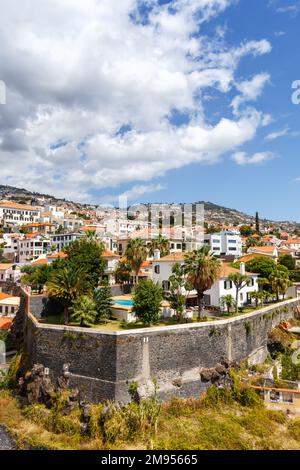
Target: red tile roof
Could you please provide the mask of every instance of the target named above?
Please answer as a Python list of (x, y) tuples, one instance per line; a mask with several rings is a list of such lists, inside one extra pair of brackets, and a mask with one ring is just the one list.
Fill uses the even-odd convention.
[(0, 317), (0, 330), (4, 331), (8, 331), (11, 328), (12, 322), (13, 321), (12, 318), (2, 317)]

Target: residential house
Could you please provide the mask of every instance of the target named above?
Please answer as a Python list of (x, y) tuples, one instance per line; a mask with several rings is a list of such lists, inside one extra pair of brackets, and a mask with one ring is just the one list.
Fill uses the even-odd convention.
[(40, 216), (40, 210), (33, 206), (15, 203), (10, 201), (0, 201), (0, 222), (5, 226), (3, 227), (8, 227), (20, 225), (24, 225), (25, 222), (32, 223), (39, 222)]
[(57, 252), (60, 252), (64, 250), (64, 248), (68, 247), (71, 243), (79, 239), (83, 236), (83, 234), (76, 232), (71, 232), (73, 233), (55, 234), (50, 235), (50, 246), (52, 247), (56, 247)]
[(242, 241), (240, 236), (232, 232), (228, 231), (221, 231), (220, 233), (210, 234), (206, 234), (204, 237), (204, 243), (210, 246), (213, 253), (217, 256), (228, 256), (232, 255), (235, 257), (241, 256), (242, 252)]
[(0, 292), (0, 317), (14, 317), (16, 314), (20, 304), (20, 299), (19, 297), (15, 297), (2, 292)]
[[(220, 298), (226, 295), (231, 295), (235, 300), (236, 296), (236, 289), (233, 283), (229, 278), (229, 274), (240, 273), (245, 274), (250, 280), (249, 285), (244, 287), (239, 293), (238, 305), (241, 306), (250, 302), (250, 293), (258, 290), (257, 274), (245, 272), (245, 266), (242, 262), (240, 270), (236, 269), (225, 263), (222, 263), (219, 277), (210, 290), (206, 291), (204, 299), (205, 305), (215, 307), (220, 307)], [(156, 250), (153, 262), (153, 280), (161, 285), (166, 292), (169, 291), (170, 285), (169, 279), (172, 274), (172, 268), (176, 263), (183, 264), (185, 263), (185, 257), (184, 253), (173, 253), (167, 256), (160, 258), (159, 250)], [(196, 299), (197, 294), (194, 290), (188, 294), (188, 299)]]

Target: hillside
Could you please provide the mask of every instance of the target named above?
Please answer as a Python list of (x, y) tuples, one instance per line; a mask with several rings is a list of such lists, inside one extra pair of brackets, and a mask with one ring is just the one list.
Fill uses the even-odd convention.
[[(29, 203), (38, 205), (42, 205), (46, 204), (60, 206), (62, 205), (74, 209), (86, 208), (88, 207), (95, 208), (97, 205), (89, 204), (83, 204), (65, 199), (57, 198), (54, 196), (37, 192), (30, 191), (24, 188), (20, 188), (4, 185), (0, 185), (0, 199), (5, 200), (9, 200), (22, 203)], [(205, 219), (213, 223), (242, 224), (252, 224), (255, 220), (255, 215), (249, 215), (240, 211), (222, 206), (215, 203), (204, 201), (198, 201), (193, 204), (204, 204), (205, 210)], [(262, 219), (261, 222), (262, 226), (274, 225), (283, 229), (293, 229), (300, 226), (300, 224), (290, 221), (274, 221), (267, 219)], [(183, 204), (174, 204), (175, 207), (182, 206)]]

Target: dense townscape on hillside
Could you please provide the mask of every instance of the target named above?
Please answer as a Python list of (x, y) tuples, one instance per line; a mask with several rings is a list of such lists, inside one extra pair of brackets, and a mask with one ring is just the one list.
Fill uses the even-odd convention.
[[(299, 391), (300, 371), (299, 365), (293, 362), (293, 344), (300, 330), (297, 315), (290, 319), (289, 299), (297, 300), (300, 294), (300, 236), (296, 224), (261, 220), (258, 213), (252, 218), (236, 211), (205, 203), (204, 219), (196, 219), (196, 204), (185, 214), (182, 205), (143, 206), (127, 209), (108, 207), (85, 206), (37, 194), (28, 196), (26, 190), (6, 191), (0, 203), (0, 341), (5, 342), (8, 353), (0, 369), (2, 376), (0, 384), (5, 390), (17, 385), (12, 374), (18, 374), (23, 355), (14, 356), (15, 338), (23, 312), (20, 304), (22, 295), (38, 302), (52, 302), (46, 313), (35, 319), (43, 325), (64, 325), (86, 329), (92, 328), (102, 332), (187, 325), (212, 324), (261, 312), (265, 315), (265, 307), (272, 312), (287, 312), (290, 321), (283, 321), (269, 333), (268, 349), (253, 362), (231, 366), (230, 362), (218, 363), (214, 369), (200, 369), (201, 381), (216, 387), (217, 393), (225, 388), (229, 395), (215, 396), (216, 401), (224, 403), (249, 401), (251, 407), (262, 406), (264, 400), (267, 407), (293, 418), (300, 413)], [(35, 400), (43, 405), (50, 386), (42, 365), (36, 365), (27, 375), (28, 385), (22, 378), (22, 388), (30, 405), (34, 406)], [(150, 406), (159, 416), (161, 405), (153, 395), (153, 386), (132, 382), (130, 392), (137, 407)], [(205, 412), (209, 397), (197, 404), (200, 414)], [(17, 405), (4, 392), (0, 399), (13, 407)], [(165, 420), (169, 420), (170, 402), (162, 412)], [(251, 322), (244, 320), (246, 336), (250, 334)], [(104, 439), (103, 430), (98, 429), (98, 438)], [(231, 367), (235, 368), (237, 378), (233, 380)], [(153, 417), (148, 415), (149, 422), (142, 424), (148, 428)], [(297, 449), (297, 440), (290, 436), (290, 440)], [(208, 336), (217, 334), (214, 326)], [(132, 413), (131, 408), (125, 409), (121, 413)], [(8, 421), (0, 414), (0, 423)], [(55, 434), (57, 430), (49, 425), (49, 430)], [(9, 369), (10, 353), (13, 358)], [(88, 423), (93, 418), (88, 414)], [(117, 408), (110, 413), (117, 413)]]

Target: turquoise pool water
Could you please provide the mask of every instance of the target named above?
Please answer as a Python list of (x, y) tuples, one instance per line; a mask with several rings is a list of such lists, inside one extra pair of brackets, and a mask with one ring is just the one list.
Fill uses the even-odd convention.
[(118, 304), (119, 305), (133, 307), (134, 305), (134, 304), (133, 300), (129, 300), (130, 299), (126, 300), (113, 300), (114, 304)]

